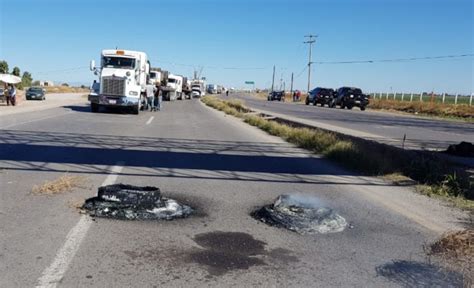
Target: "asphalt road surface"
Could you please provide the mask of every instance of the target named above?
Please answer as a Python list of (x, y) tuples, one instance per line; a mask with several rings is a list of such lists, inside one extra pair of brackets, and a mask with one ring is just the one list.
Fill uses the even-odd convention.
[(296, 105), (275, 101), (268, 101), (251, 96), (247, 94), (231, 94), (230, 98), (236, 98), (244, 100), (247, 106), (257, 109), (283, 115), (311, 121), (319, 125), (326, 125), (334, 130), (343, 129), (341, 132), (382, 142), (401, 147), (405, 134), (406, 138), (405, 147), (420, 149), (446, 150), (450, 144), (458, 144), (462, 141), (474, 143), (474, 124), (470, 123), (450, 121), (392, 113), (368, 110), (362, 111), (356, 107), (351, 110), (335, 108), (331, 109), (326, 106), (324, 107), (309, 105)]
[[(438, 269), (437, 264), (428, 264), (422, 247), (447, 230), (463, 228), (469, 220), (465, 214), (426, 197), (413, 193), (407, 188), (393, 186), (379, 179), (361, 176), (343, 169), (230, 117), (206, 107), (197, 100), (164, 102), (164, 112), (144, 112), (137, 116), (118, 112), (92, 114), (84, 103), (0, 117), (0, 287), (236, 287), (378, 287), (423, 286), (459, 287), (462, 281), (459, 273)], [(194, 207), (198, 213), (189, 218), (171, 221), (125, 221), (105, 219), (92, 219), (75, 208), (87, 198), (94, 196), (99, 186), (112, 183), (158, 186), (166, 196), (174, 197)], [(350, 223), (350, 227), (338, 234), (303, 235), (266, 225), (251, 218), (249, 214), (259, 206), (270, 203), (280, 194), (297, 194), (315, 198), (325, 206), (333, 208)], [(32, 187), (66, 174), (83, 177), (80, 186), (71, 192), (48, 196), (31, 194)]]

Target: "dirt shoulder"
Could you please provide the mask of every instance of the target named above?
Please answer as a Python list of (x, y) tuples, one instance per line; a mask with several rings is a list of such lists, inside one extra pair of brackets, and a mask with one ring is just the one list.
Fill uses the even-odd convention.
[(46, 100), (25, 100), (24, 95), (24, 91), (19, 91), (17, 95), (17, 106), (7, 106), (6, 102), (0, 102), (0, 117), (3, 116), (21, 113), (44, 110), (52, 108), (75, 104), (83, 103), (87, 103), (87, 93), (56, 93), (46, 94)]

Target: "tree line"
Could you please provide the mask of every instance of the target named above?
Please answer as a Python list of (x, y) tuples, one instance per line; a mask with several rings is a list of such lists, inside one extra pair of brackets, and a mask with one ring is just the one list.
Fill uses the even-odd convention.
[[(12, 71), (11, 74), (15, 75), (16, 76), (21, 77), (21, 81), (17, 86), (18, 89), (22, 89), (25, 87), (31, 87), (33, 81), (32, 74), (25, 70), (21, 76), (21, 71), (19, 67), (15, 66)], [(7, 61), (1, 59), (0, 64), (0, 73), (7, 74), (9, 73), (9, 67)]]

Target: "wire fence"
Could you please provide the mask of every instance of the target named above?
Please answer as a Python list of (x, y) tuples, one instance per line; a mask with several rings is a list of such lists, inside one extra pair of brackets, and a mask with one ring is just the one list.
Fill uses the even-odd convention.
[(474, 92), (470, 95), (452, 94), (444, 93), (440, 94), (434, 93), (400, 93), (393, 92), (389, 93), (370, 93), (371, 98), (375, 99), (384, 100), (392, 100), (399, 101), (416, 102), (414, 101), (422, 102), (437, 103), (457, 105), (467, 105), (472, 106), (474, 99)]

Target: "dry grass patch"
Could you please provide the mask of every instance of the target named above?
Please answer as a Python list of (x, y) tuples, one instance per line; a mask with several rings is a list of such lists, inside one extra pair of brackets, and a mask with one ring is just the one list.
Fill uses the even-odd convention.
[(247, 123), (263, 130), (270, 134), (281, 138), (300, 147), (324, 156), (346, 167), (365, 175), (376, 176), (388, 175), (397, 173), (400, 179), (392, 179), (400, 185), (414, 185), (413, 181), (409, 182), (409, 178), (423, 184), (431, 190), (430, 194), (463, 199), (470, 202), (474, 197), (474, 188), (467, 174), (461, 169), (453, 167), (435, 155), (428, 153), (402, 150), (398, 148), (358, 138), (350, 137), (317, 128), (310, 128), (293, 127), (285, 123), (267, 120), (260, 116), (246, 113), (251, 111), (239, 101), (228, 101), (206, 96), (201, 100), (207, 105), (242, 119)]
[(458, 269), (462, 270), (462, 272), (472, 280), (474, 269), (474, 229), (467, 229), (465, 230), (446, 233), (437, 241), (426, 248), (428, 255), (440, 257), (443, 260), (448, 264), (453, 266)]
[(45, 86), (47, 87), (43, 87), (46, 91), (46, 93), (74, 93), (85, 92), (89, 92), (89, 89), (85, 88), (76, 87), (60, 86)]
[(81, 176), (73, 176), (65, 174), (60, 177), (54, 180), (49, 180), (40, 185), (35, 185), (32, 189), (32, 193), (36, 195), (52, 195), (59, 194), (72, 191), (73, 188), (79, 188), (84, 187), (84, 185), (86, 178)]
[(375, 109), (393, 110), (411, 113), (418, 113), (426, 115), (444, 117), (451, 117), (462, 118), (469, 121), (474, 121), (474, 106), (470, 106), (465, 104), (461, 104), (457, 105), (416, 101), (412, 102), (405, 102), (394, 100), (389, 100), (371, 99), (369, 106), (370, 108)]

